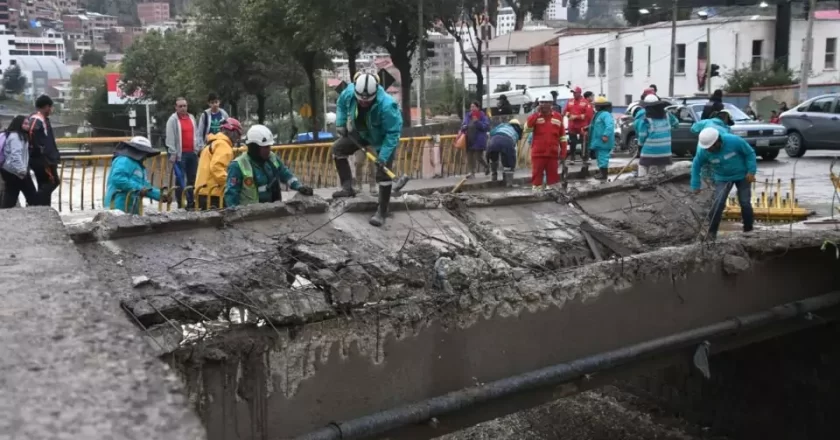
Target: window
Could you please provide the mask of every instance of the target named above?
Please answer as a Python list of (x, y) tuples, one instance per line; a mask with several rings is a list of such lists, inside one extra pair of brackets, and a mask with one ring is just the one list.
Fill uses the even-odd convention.
[(836, 68), (836, 58), (837, 42), (837, 38), (831, 37), (833, 38), (826, 38), (825, 59), (825, 64), (824, 68), (832, 70)]
[(697, 59), (700, 60), (706, 60), (707, 58), (707, 43), (705, 42), (699, 42), (698, 45), (698, 52)]
[(489, 65), (492, 66), (496, 66), (500, 65), (500, 57), (490, 57), (489, 60)]
[(675, 72), (676, 74), (685, 75), (686, 65), (686, 44), (676, 44), (676, 67)]
[(691, 123), (695, 122), (693, 115), (691, 111), (688, 107), (679, 108), (677, 115), (679, 122), (684, 123)]
[(516, 84), (514, 90), (524, 90), (528, 87), (526, 85), (522, 84)]
[(832, 105), (834, 102), (835, 98), (830, 96), (816, 99), (810, 103), (807, 110), (808, 112), (823, 113), (830, 113), (832, 109)]
[(625, 50), (625, 57), (624, 61), (625, 65), (625, 76), (633, 76), (633, 48), (628, 46)]
[(834, 113), (836, 114), (840, 114), (840, 99), (839, 97), (836, 101), (834, 109)]
[(650, 45), (648, 45), (647, 48), (647, 75), (645, 76), (650, 77), (651, 75), (651, 54), (652, 50)]
[(751, 65), (751, 69), (754, 71), (760, 71), (763, 67), (763, 40), (752, 40)]
[(633, 101), (633, 95), (630, 94), (626, 94), (624, 98), (625, 104), (626, 105), (630, 105)]
[(588, 62), (588, 71), (587, 75), (591, 77), (595, 76), (595, 49), (591, 48), (588, 51), (587, 64)]
[(516, 56), (507, 56), (505, 59), (505, 65), (515, 65), (517, 60)]
[(606, 48), (598, 48), (598, 66), (599, 76), (606, 76)]

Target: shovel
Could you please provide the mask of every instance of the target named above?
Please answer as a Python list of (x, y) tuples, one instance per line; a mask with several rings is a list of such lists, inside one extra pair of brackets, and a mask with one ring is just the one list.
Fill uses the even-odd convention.
[[(410, 178), (404, 175), (399, 177), (392, 171), (383, 164), (381, 167), (387, 176), (392, 179), (392, 192), (398, 192), (409, 182)], [(362, 146), (356, 139), (351, 136), (347, 136), (356, 146), (364, 151), (367, 159), (376, 164), (378, 159), (374, 152), (368, 147)]]

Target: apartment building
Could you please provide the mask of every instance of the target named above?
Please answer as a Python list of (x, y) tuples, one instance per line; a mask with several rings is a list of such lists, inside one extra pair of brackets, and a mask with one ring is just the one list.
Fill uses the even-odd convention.
[(148, 1), (149, 2), (137, 3), (137, 11), (138, 17), (142, 25), (152, 24), (164, 22), (170, 20), (170, 6), (168, 2), (164, 2)]

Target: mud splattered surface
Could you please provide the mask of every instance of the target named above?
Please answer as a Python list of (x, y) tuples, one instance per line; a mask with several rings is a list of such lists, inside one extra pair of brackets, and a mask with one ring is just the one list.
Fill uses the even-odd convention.
[(587, 392), (493, 420), (453, 433), (439, 437), (435, 440), (644, 440), (656, 439), (667, 440), (726, 440), (726, 437), (710, 435), (704, 428), (686, 422), (662, 409), (614, 387), (607, 387)]

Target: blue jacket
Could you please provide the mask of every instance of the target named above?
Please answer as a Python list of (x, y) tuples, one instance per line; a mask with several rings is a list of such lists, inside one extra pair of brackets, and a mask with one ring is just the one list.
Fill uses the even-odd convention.
[(712, 127), (718, 130), (719, 134), (726, 134), (731, 133), (731, 128), (724, 122), (718, 118), (712, 118), (708, 119), (704, 119), (694, 123), (691, 128), (692, 133), (698, 134), (704, 129), (708, 127)]
[(367, 115), (367, 127), (363, 130), (357, 130), (355, 123), (355, 117), (357, 113), (357, 102), (353, 87), (348, 87), (342, 92), (337, 101), (336, 112), (336, 127), (346, 127), (348, 119), (353, 129), (358, 132), (363, 139), (369, 142), (381, 160), (387, 162), (394, 157), (396, 149), (399, 145), (403, 120), (399, 106), (390, 95), (388, 95), (382, 87), (378, 86), (376, 98)]
[[(274, 156), (279, 166), (272, 165), (270, 160), (264, 162), (262, 166), (249, 158), (254, 176), (254, 184), (258, 189), (259, 203), (270, 203), (280, 200), (278, 181), (288, 185), (291, 189), (296, 190), (303, 186), (278, 156)], [(224, 193), (224, 207), (230, 207), (239, 206), (243, 183), (243, 172), (235, 159), (228, 165), (226, 186)]]
[(490, 137), (501, 135), (506, 136), (513, 140), (516, 143), (518, 143), (520, 139), (520, 133), (509, 123), (501, 123), (494, 128), (489, 133)]
[[(671, 145), (671, 130), (679, 126), (679, 121), (672, 113), (666, 112), (668, 116), (667, 119), (650, 119), (646, 117), (646, 111), (643, 109), (637, 113), (634, 124), (638, 143), (642, 146), (640, 156), (640, 165), (657, 164), (661, 163), (664, 164), (670, 163), (670, 159), (672, 154)], [(652, 161), (652, 163), (645, 163), (648, 161)]]
[[(467, 112), (464, 117), (461, 128), (461, 132), (468, 133), (467, 140), (467, 149), (472, 150), (485, 150), (488, 139), (488, 133), (490, 130), (490, 121), (486, 113), (479, 111), (480, 115), (478, 119), (474, 121), (471, 118), (471, 112)], [(474, 133), (473, 137), (469, 137), (470, 126), (474, 126)]]
[(695, 190), (700, 188), (701, 181), (700, 176), (702, 167), (707, 163), (711, 165), (713, 178), (716, 183), (727, 182), (734, 182), (742, 180), (749, 174), (755, 174), (757, 167), (755, 150), (742, 137), (730, 134), (721, 134), (722, 145), (720, 151), (713, 153), (705, 149), (698, 149), (692, 164), (691, 179), (691, 188)]
[(131, 214), (139, 214), (140, 204), (142, 200), (133, 194), (126, 207), (126, 199), (128, 191), (138, 191), (144, 189), (148, 190), (146, 195), (153, 200), (160, 200), (161, 193), (159, 189), (153, 187), (146, 177), (146, 170), (143, 163), (127, 156), (116, 155), (113, 159), (107, 180), (105, 202), (105, 206), (109, 208), (113, 200), (115, 209)]
[[(594, 151), (610, 151), (614, 149), (615, 143), (615, 120), (610, 111), (602, 110), (596, 113), (588, 130), (590, 147)], [(607, 142), (603, 142), (601, 138), (607, 136)]]

